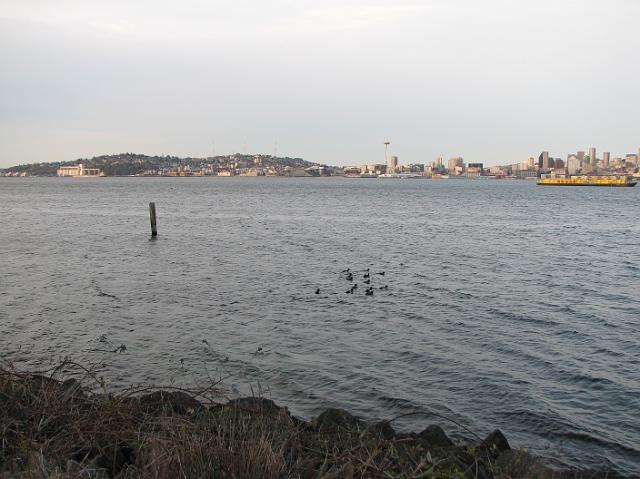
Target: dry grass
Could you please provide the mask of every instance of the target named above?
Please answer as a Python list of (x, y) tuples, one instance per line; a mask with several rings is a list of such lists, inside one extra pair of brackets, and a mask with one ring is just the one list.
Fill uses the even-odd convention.
[(82, 373), (82, 384), (74, 380), (62, 381), (61, 367), (45, 375), (23, 373), (10, 367), (0, 368), (0, 478), (204, 478), (412, 478), (575, 477), (553, 473), (528, 456), (520, 454), (496, 466), (497, 451), (458, 445), (439, 445), (432, 440), (415, 434), (396, 434), (388, 424), (367, 425), (340, 410), (330, 410), (311, 422), (300, 421), (270, 401), (259, 398), (246, 398), (219, 405), (214, 401), (215, 387), (210, 387), (191, 393), (176, 389), (165, 392), (140, 390), (114, 395), (100, 392), (100, 384), (91, 371), (66, 362), (63, 368)]

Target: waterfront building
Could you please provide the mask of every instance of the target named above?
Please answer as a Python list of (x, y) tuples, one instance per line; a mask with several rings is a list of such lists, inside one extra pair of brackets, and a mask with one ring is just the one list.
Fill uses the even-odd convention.
[(544, 172), (548, 171), (551, 167), (549, 157), (549, 152), (547, 151), (543, 151), (539, 156), (539, 169)]
[(449, 174), (457, 175), (457, 170), (461, 172), (464, 168), (464, 164), (463, 159), (462, 157), (453, 157), (448, 160), (448, 166)]
[(596, 152), (596, 148), (594, 147), (590, 147), (589, 150), (589, 157), (590, 165), (591, 163), (593, 169), (595, 169), (597, 163)]
[(636, 154), (627, 154), (625, 158), (625, 163), (632, 166), (633, 167), (637, 166), (638, 162), (638, 158)]
[(383, 164), (367, 164), (369, 165), (365, 165), (366, 169), (365, 173), (379, 174), (383, 174), (386, 170), (387, 165)]
[(398, 168), (398, 157), (393, 155), (389, 157), (388, 162), (387, 169), (387, 173), (393, 173), (397, 172)]
[(81, 162), (80, 164), (73, 166), (62, 166), (58, 168), (57, 172), (57, 176), (62, 177), (97, 177), (101, 176), (101, 170), (94, 168), (84, 168), (84, 166)]
[(445, 171), (444, 170), (443, 157), (438, 157), (438, 158), (430, 163), (430, 165), (432, 169), (432, 171), (439, 172)]
[(577, 157), (581, 163), (584, 162), (585, 155), (585, 151), (578, 151), (576, 155)]
[(603, 151), (602, 154), (602, 166), (603, 168), (607, 169), (609, 168), (610, 158), (610, 152), (606, 151)]
[(528, 161), (527, 159), (528, 166), (527, 164), (527, 169), (533, 170), (535, 166), (535, 158), (533, 157), (529, 157)]
[(516, 172), (515, 171), (515, 176), (520, 179), (532, 178), (536, 178), (538, 173), (534, 170), (526, 169), (524, 170), (520, 170)]
[(581, 169), (581, 165), (582, 163), (580, 159), (577, 155), (568, 155), (567, 162), (567, 166), (568, 174), (571, 175), (575, 175), (579, 173)]

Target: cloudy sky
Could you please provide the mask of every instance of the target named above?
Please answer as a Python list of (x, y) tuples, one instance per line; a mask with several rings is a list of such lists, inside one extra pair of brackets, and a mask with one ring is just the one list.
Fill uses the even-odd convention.
[(283, 154), (338, 165), (378, 162), (383, 156), (382, 142), (389, 140), (401, 163), (426, 162), (440, 156), (462, 155), (466, 160), (495, 164), (517, 162), (546, 149), (558, 156), (593, 145), (619, 156), (640, 147), (640, 1), (634, 0), (185, 0), (0, 0), (0, 167), (27, 162), (66, 160), (122, 151), (199, 156), (237, 152)]

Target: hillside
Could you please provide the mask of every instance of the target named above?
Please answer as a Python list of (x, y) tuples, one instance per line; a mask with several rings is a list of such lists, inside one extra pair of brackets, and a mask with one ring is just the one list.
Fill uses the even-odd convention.
[(207, 169), (213, 171), (220, 170), (253, 168), (257, 166), (278, 171), (288, 168), (295, 170), (301, 170), (316, 166), (326, 166), (306, 161), (300, 158), (278, 157), (267, 155), (252, 155), (240, 154), (202, 158), (182, 158), (175, 156), (151, 156), (133, 153), (122, 153), (111, 155), (105, 155), (63, 162), (38, 163), (19, 165), (4, 169), (0, 169), (0, 173), (5, 174), (35, 176), (56, 176), (57, 169), (61, 166), (71, 166), (82, 162), (86, 168), (99, 168), (106, 176), (152, 175), (162, 171), (175, 169), (198, 170)]

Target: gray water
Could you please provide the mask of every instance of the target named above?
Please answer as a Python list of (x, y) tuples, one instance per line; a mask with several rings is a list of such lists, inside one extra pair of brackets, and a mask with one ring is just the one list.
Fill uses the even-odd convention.
[[(223, 385), (229, 396), (258, 390), (306, 418), (329, 406), (345, 408), (369, 420), (415, 413), (393, 423), (400, 429), (416, 430), (438, 422), (454, 437), (469, 435), (442, 415), (482, 435), (500, 427), (514, 446), (526, 447), (557, 464), (599, 467), (634, 476), (640, 473), (640, 189), (537, 187), (532, 181), (379, 180), (252, 178), (117, 178), (77, 180), (0, 178), (0, 349), (4, 358), (30, 369), (47, 367), (64, 355), (86, 364), (106, 363), (101, 372), (114, 388), (140, 383), (207, 381), (209, 377), (228, 376)], [(353, 279), (360, 284), (354, 295), (344, 293), (351, 285), (340, 272), (346, 268), (386, 273), (370, 275), (375, 294), (366, 296), (361, 272)], [(148, 201), (156, 201), (160, 235), (154, 242), (149, 239)], [(127, 349), (121, 354), (103, 352), (122, 343)]]

